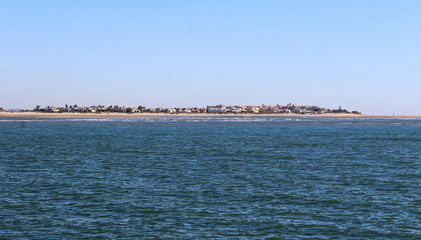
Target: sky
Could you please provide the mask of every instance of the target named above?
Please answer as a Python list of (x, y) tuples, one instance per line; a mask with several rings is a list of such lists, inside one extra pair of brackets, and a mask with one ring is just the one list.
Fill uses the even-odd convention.
[(37, 105), (62, 106), (69, 104), (82, 106), (105, 105), (160, 107), (203, 107), (216, 104), (239, 105), (282, 104), (311, 105), (360, 111), (365, 114), (398, 114), (421, 115), (421, 1), (355, 0), (349, 1), (285, 0), (263, 1), (230, 0), (152, 1), (36, 0), (0, 0), (0, 107), (8, 109), (32, 109)]

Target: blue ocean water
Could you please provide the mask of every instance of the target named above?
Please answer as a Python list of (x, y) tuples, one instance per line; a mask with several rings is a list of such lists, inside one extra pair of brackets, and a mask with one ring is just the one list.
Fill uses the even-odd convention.
[(168, 117), (163, 118), (91, 119), (0, 119), (0, 238), (12, 239), (268, 239), (421, 239), (421, 119), (240, 117)]

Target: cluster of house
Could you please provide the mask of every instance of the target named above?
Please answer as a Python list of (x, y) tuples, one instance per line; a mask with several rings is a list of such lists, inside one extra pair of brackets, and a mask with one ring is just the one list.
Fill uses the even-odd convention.
[[(210, 106), (207, 107), (207, 113), (244, 113), (267, 114), (280, 114), (284, 113), (307, 114), (313, 114), (336, 113), (349, 113), (349, 111), (341, 108), (333, 110), (316, 106), (300, 106), (293, 104), (282, 105), (278, 104), (273, 106), (271, 105), (267, 105), (263, 104), (259, 106), (227, 106), (220, 104), (222, 105)], [(357, 111), (352, 111), (352, 113), (357, 114), (362, 114)]]
[(65, 107), (60, 107), (48, 106), (44, 108), (41, 108), (38, 104), (34, 110), (34, 111), (47, 112), (54, 112), (58, 113), (65, 112), (72, 112), (93, 113), (110, 112), (131, 113), (138, 113), (143, 112), (144, 107), (139, 106), (138, 108), (132, 107), (123, 107), (115, 105), (116, 106), (109, 106), (107, 107), (103, 105), (92, 106), (86, 107), (78, 107), (77, 105), (69, 106), (66, 103)]
[[(266, 114), (280, 114), (285, 113), (308, 114), (340, 113), (350, 113), (346, 110), (341, 108), (333, 110), (316, 106), (298, 106), (293, 104), (281, 105), (278, 104), (273, 106), (272, 105), (248, 106), (228, 106), (220, 104), (221, 105), (208, 106), (205, 108), (194, 107), (184, 108), (148, 108), (141, 106), (137, 107), (121, 107), (116, 105), (107, 107), (102, 105), (86, 107), (79, 107), (76, 105), (73, 106), (57, 107), (48, 106), (44, 108), (37, 106), (33, 111), (50, 112), (77, 112), (94, 113), (109, 112), (132, 113), (139, 113), (143, 112), (152, 113), (166, 113), (170, 114), (185, 113), (234, 113), (239, 114), (243, 113)], [(351, 111), (355, 114), (361, 114), (359, 111)]]

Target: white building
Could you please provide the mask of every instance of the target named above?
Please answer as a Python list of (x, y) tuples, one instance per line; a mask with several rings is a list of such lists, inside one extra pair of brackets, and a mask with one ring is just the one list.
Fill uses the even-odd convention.
[(227, 111), (227, 109), (225, 105), (219, 104), (221, 105), (211, 106), (207, 106), (207, 112), (210, 113), (226, 113)]

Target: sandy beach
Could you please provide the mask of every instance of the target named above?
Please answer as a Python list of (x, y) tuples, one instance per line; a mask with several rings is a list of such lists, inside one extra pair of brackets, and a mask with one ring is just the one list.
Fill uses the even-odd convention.
[(417, 118), (421, 119), (421, 115), (376, 115), (354, 114), (346, 114), (342, 113), (338, 114), (332, 113), (313, 115), (291, 114), (234, 114), (230, 113), (224, 114), (202, 113), (194, 113), (190, 114), (184, 113), (177, 114), (155, 113), (85, 113), (52, 113), (30, 112), (0, 112), (0, 118), (154, 118), (177, 117), (187, 117), (185, 116), (194, 117), (317, 117), (334, 117), (357, 118)]

